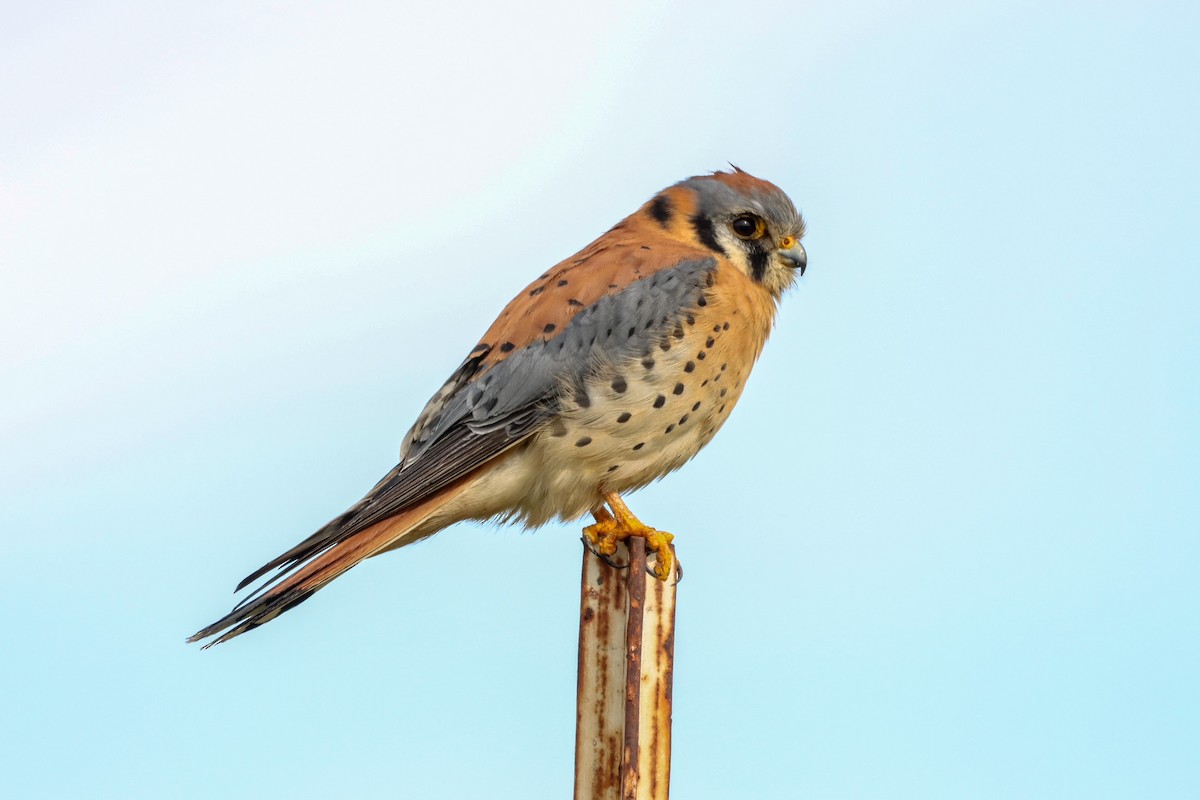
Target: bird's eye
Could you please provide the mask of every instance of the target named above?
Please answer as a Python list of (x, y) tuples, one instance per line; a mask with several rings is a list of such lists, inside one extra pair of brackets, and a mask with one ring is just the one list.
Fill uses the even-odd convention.
[(747, 214), (736, 217), (730, 224), (730, 227), (737, 236), (743, 239), (756, 239), (761, 237), (765, 231), (765, 224), (762, 219), (752, 215)]

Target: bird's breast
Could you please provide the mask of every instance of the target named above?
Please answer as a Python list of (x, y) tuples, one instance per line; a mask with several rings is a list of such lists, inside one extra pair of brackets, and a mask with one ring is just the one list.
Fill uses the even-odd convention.
[[(560, 413), (531, 444), (529, 454), (540, 472), (538, 489), (530, 493), (528, 502), (542, 508), (562, 502), (552, 515), (573, 518), (595, 506), (602, 490), (622, 492), (636, 489), (682, 466), (710, 441), (728, 417), (741, 394), (750, 371), (770, 331), (775, 306), (763, 291), (735, 270), (720, 271), (698, 307), (682, 310), (676, 319), (638, 351), (619, 362), (596, 365), (582, 384), (564, 391)], [(527, 514), (534, 521), (543, 514)]]

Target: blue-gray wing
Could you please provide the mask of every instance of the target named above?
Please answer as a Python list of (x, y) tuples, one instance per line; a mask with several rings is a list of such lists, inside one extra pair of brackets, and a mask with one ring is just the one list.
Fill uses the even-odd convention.
[(361, 501), (307, 539), (244, 580), (243, 587), (274, 567), (290, 567), (438, 492), (529, 437), (554, 416), (565, 393), (574, 392), (585, 383), (591, 371), (604, 364), (620, 363), (647, 355), (697, 304), (710, 283), (717, 261), (710, 257), (684, 260), (639, 279), (577, 311), (563, 329), (551, 338), (534, 340), (495, 363), (488, 363), (498, 342), (485, 343), (476, 348), (431, 399), (404, 440), (400, 463), (371, 490)]

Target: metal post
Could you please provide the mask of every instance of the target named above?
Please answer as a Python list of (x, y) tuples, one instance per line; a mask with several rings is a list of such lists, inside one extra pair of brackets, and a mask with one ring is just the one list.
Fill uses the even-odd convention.
[(579, 645), (575, 791), (575, 800), (667, 800), (669, 792), (671, 712), (676, 581), (663, 582), (647, 575), (644, 540), (634, 538), (614, 556), (615, 563), (628, 563), (628, 567), (615, 568), (584, 547)]

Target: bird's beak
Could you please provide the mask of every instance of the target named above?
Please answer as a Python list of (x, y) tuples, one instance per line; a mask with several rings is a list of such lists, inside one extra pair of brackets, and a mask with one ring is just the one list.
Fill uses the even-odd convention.
[(807, 265), (807, 255), (803, 246), (798, 241), (790, 247), (779, 250), (779, 255), (789, 267), (798, 269), (801, 276), (803, 276)]

